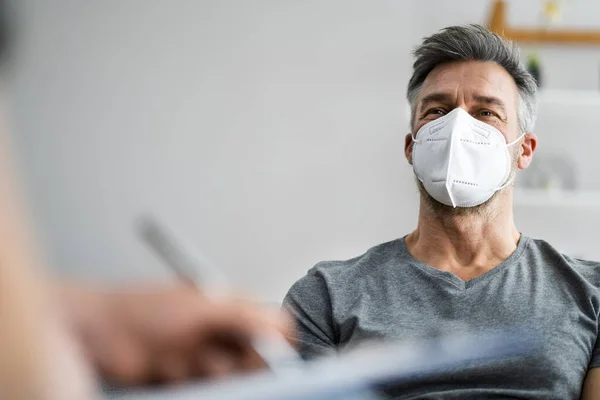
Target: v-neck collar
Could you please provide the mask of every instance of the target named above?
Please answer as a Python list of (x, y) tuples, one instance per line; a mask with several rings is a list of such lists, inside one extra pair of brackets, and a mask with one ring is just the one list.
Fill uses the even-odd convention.
[(521, 235), (520, 239), (514, 252), (500, 264), (483, 274), (467, 281), (464, 281), (456, 275), (451, 272), (438, 269), (416, 259), (410, 252), (405, 242), (406, 236), (400, 239), (400, 250), (406, 258), (410, 260), (412, 264), (428, 274), (439, 278), (449, 283), (462, 290), (466, 290), (478, 284), (487, 280), (513, 263), (521, 257), (530, 240), (527, 236)]

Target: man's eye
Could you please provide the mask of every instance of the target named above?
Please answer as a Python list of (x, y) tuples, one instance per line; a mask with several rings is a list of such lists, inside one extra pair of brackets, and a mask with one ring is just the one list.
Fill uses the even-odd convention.
[(494, 112), (487, 110), (483, 110), (478, 114), (483, 117), (495, 117), (497, 116)]
[(442, 109), (438, 108), (434, 108), (427, 111), (426, 115), (444, 115), (445, 113), (446, 112)]

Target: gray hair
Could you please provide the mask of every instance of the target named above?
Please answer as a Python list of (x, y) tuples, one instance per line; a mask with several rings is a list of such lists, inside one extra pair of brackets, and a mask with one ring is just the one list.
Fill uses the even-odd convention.
[(428, 74), (437, 66), (446, 63), (456, 61), (491, 61), (503, 67), (512, 77), (516, 84), (519, 96), (518, 109), (518, 122), (521, 133), (532, 132), (535, 123), (537, 107), (537, 84), (532, 76), (521, 63), (519, 49), (516, 45), (483, 27), (479, 25), (469, 25), (465, 26), (454, 26), (443, 29), (439, 32), (424, 39), (421, 45), (415, 49), (414, 54), (416, 59), (413, 65), (413, 74), (408, 85), (407, 96), (411, 109), (411, 128), (414, 128), (417, 101), (421, 87)]

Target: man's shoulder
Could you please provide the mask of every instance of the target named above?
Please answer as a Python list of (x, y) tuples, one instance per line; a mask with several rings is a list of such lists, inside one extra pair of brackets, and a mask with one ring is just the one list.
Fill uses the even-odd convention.
[(529, 238), (530, 244), (529, 246), (540, 258), (557, 260), (556, 261), (558, 265), (566, 266), (576, 273), (581, 275), (587, 280), (595, 286), (600, 286), (600, 261), (591, 260), (568, 254), (556, 248), (544, 240)]
[(287, 305), (300, 302), (310, 302), (314, 307), (321, 306), (327, 303), (332, 291), (346, 294), (356, 290), (356, 285), (360, 285), (360, 282), (375, 274), (380, 278), (381, 270), (393, 263), (397, 263), (402, 255), (403, 239), (397, 239), (374, 246), (361, 255), (347, 260), (323, 261), (318, 263), (292, 285), (284, 301)]
[(356, 272), (363, 273), (382, 265), (391, 260), (395, 260), (401, 252), (400, 250), (404, 239), (400, 238), (377, 245), (370, 248), (362, 254), (353, 258), (345, 260), (339, 260), (321, 261), (308, 271), (308, 275), (318, 275), (330, 278), (335, 278), (341, 275), (348, 277), (348, 275)]

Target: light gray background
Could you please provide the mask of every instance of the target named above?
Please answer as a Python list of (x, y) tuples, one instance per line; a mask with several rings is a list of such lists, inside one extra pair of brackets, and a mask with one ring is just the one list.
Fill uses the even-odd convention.
[[(237, 286), (272, 301), (280, 300), (290, 285), (318, 260), (353, 257), (372, 245), (404, 235), (415, 226), (418, 197), (410, 169), (403, 156), (404, 135), (409, 131), (404, 93), (410, 70), (410, 50), (422, 37), (450, 24), (485, 22), (489, 1), (447, 0), (259, 0), (163, 1), (159, 0), (51, 1), (19, 0), (20, 29), (14, 97), (16, 140), (39, 232), (53, 268), (63, 273), (106, 280), (137, 280), (168, 276), (168, 272), (135, 238), (131, 223), (142, 212), (155, 212), (226, 271)], [(600, 190), (600, 177), (593, 173), (597, 160), (596, 108), (550, 106), (542, 108), (538, 134), (551, 148), (561, 149), (567, 135), (571, 151), (579, 151), (586, 185)], [(517, 209), (518, 225), (527, 233), (550, 238), (565, 250), (600, 258), (595, 241), (597, 210), (556, 210)], [(600, 49), (546, 47), (537, 49), (542, 59), (547, 87), (599, 90)], [(566, 1), (565, 25), (600, 28), (600, 3), (590, 0)], [(511, 1), (509, 17), (514, 25), (535, 25), (540, 23), (540, 0)], [(571, 120), (579, 120), (577, 132), (571, 130)], [(574, 225), (565, 230), (556, 221)], [(563, 116), (560, 123), (551, 119), (558, 114)]]

